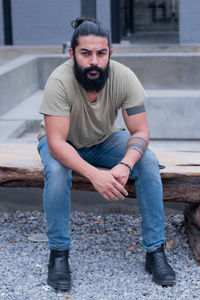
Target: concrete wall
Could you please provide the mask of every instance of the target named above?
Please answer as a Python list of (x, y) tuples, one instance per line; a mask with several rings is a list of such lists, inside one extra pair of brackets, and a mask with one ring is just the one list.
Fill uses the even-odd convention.
[[(134, 71), (146, 89), (199, 89), (200, 85), (200, 53), (192, 54), (187, 53), (177, 54), (158, 54), (113, 54), (112, 58), (117, 61), (127, 66)], [(64, 62), (68, 59), (68, 55), (45, 55), (38, 57), (39, 76), (40, 88), (44, 88), (44, 85), (48, 77), (53, 70), (60, 64)]]
[(199, 89), (200, 85), (200, 54), (180, 53), (170, 53), (161, 54), (163, 53), (151, 54), (152, 53), (143, 54), (139, 54), (117, 54), (112, 56), (114, 60), (124, 64), (134, 71), (146, 89)]
[[(200, 103), (200, 54), (172, 54), (165, 55), (159, 54), (155, 55), (151, 54), (131, 54), (125, 55), (113, 55), (114, 59), (130, 67), (136, 74), (147, 91), (149, 98), (146, 104), (147, 112), (151, 135), (151, 138), (172, 139), (199, 139), (200, 125), (199, 119)], [(67, 55), (30, 56), (26, 55), (12, 61), (2, 66), (0, 72), (0, 89), (1, 93), (0, 98), (0, 115), (6, 112), (14, 106), (39, 89), (43, 89), (47, 79), (52, 71), (59, 65), (68, 59)]]
[(1, 66), (0, 73), (0, 104), (1, 102), (0, 109), (0, 115), (4, 114), (16, 105), (34, 92), (39, 89), (39, 83), (38, 68), (35, 57), (26, 55), (28, 56), (23, 56), (14, 60), (13, 60), (8, 63)]
[(39, 87), (40, 89), (44, 89), (46, 82), (48, 78), (54, 69), (69, 59), (69, 56), (67, 55), (46, 55), (42, 56), (39, 56), (37, 59), (38, 70), (39, 82)]
[(4, 32), (3, 17), (3, 12), (2, 1), (0, 1), (0, 45), (4, 45)]
[(12, 0), (12, 11), (13, 33), (13, 41), (14, 45), (59, 45), (70, 40), (73, 30), (70, 24), (72, 20), (80, 15), (80, 0), (41, 0)]
[(185, 0), (180, 0), (180, 10), (179, 19), (180, 17), (179, 26), (179, 37), (180, 43), (185, 44), (195, 44), (200, 43), (200, 1), (198, 0), (189, 0), (191, 1)]
[(110, 4), (110, 0), (96, 0), (96, 16), (99, 21), (103, 23), (106, 28), (111, 31), (111, 17)]
[[(151, 135), (151, 138), (160, 139), (199, 139), (200, 125), (199, 121), (200, 101), (200, 54), (143, 54), (129, 54), (125, 55), (113, 55), (113, 59), (130, 67), (136, 74), (145, 88), (149, 97), (146, 103), (146, 108)], [(58, 56), (39, 56), (38, 58), (40, 88), (43, 89), (49, 75), (53, 70), (58, 65), (66, 60), (66, 56), (62, 55)], [(124, 127), (124, 123), (120, 113), (117, 122), (120, 127)]]

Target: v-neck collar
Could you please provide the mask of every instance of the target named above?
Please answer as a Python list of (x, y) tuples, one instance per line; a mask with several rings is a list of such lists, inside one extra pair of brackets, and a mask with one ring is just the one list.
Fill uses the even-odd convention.
[(87, 103), (92, 106), (98, 105), (99, 102), (100, 104), (102, 97), (102, 95), (106, 87), (107, 83), (108, 82), (106, 82), (103, 88), (99, 94), (95, 102), (91, 102), (88, 97), (86, 93), (86, 92), (82, 86), (78, 83), (79, 88), (82, 95), (82, 96)]

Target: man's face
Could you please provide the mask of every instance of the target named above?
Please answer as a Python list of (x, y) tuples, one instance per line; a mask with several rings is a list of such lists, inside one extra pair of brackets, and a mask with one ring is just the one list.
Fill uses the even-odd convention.
[(74, 63), (74, 70), (75, 76), (77, 80), (83, 87), (86, 91), (93, 92), (99, 92), (104, 86), (109, 74), (109, 57), (113, 50), (109, 51), (108, 42), (107, 37), (101, 37), (93, 35), (89, 35), (87, 36), (80, 36), (78, 39), (79, 45), (75, 48), (75, 52), (74, 54), (70, 48), (70, 55)]

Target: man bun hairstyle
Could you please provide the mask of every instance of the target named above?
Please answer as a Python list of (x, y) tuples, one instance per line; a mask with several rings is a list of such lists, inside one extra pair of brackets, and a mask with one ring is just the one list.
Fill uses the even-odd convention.
[(79, 36), (84, 36), (93, 35), (107, 38), (108, 42), (109, 50), (111, 47), (110, 34), (109, 30), (105, 28), (103, 24), (96, 20), (91, 18), (77, 18), (71, 22), (71, 25), (74, 30), (73, 37), (72, 35), (71, 42), (71, 46), (73, 53), (75, 53), (75, 49), (78, 44), (78, 40)]
[(88, 21), (96, 23), (97, 22), (96, 20), (91, 18), (87, 18), (81, 17), (82, 18), (78, 18), (72, 21), (71, 24), (72, 28), (76, 30), (82, 23)]

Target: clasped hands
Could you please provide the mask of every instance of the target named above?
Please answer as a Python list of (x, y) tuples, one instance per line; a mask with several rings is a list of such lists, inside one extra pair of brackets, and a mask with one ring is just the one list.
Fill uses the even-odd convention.
[(92, 179), (91, 181), (94, 187), (106, 200), (110, 201), (115, 200), (115, 201), (120, 200), (124, 200), (125, 196), (128, 196), (128, 193), (124, 187), (129, 177), (130, 172), (128, 168), (126, 166), (122, 165), (116, 165), (116, 166), (109, 170), (101, 170), (97, 169), (97, 171), (95, 175)]

